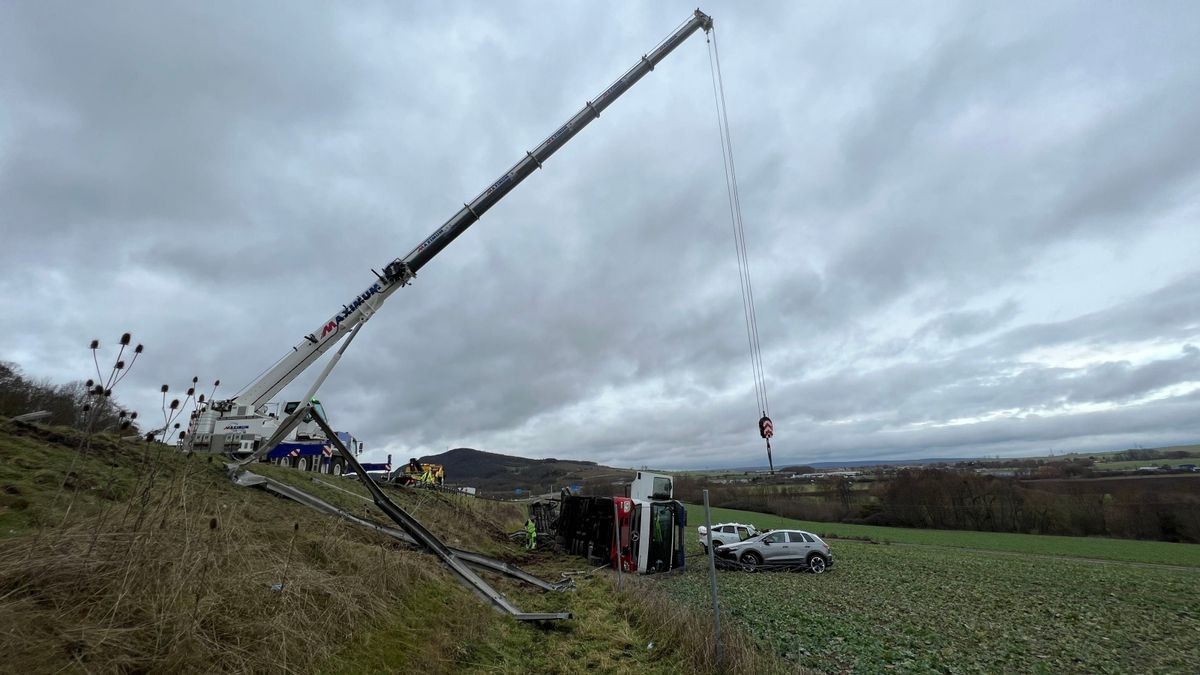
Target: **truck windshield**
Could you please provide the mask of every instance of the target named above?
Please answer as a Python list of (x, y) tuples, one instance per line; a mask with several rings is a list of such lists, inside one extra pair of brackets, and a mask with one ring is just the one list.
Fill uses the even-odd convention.
[(674, 532), (674, 510), (672, 504), (650, 504), (650, 541), (648, 555), (647, 572), (665, 571), (671, 568), (672, 545)]

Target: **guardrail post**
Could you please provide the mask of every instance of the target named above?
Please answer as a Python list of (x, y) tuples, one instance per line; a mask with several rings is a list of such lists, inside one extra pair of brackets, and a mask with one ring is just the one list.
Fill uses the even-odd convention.
[(705, 514), (707, 544), (714, 624), (714, 631), (716, 655), (718, 666), (723, 662), (723, 647), (720, 634), (720, 617), (715, 562), (715, 554), (712, 539), (712, 526), (709, 507), (709, 493), (705, 488), (703, 495)]

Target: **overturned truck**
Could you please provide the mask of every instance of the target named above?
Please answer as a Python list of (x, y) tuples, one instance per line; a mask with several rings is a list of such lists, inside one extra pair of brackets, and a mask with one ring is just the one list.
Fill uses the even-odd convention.
[(638, 471), (627, 496), (590, 496), (562, 494), (557, 505), (557, 514), (549, 517), (546, 503), (531, 508), (531, 515), (538, 524), (538, 529), (552, 536), (558, 548), (566, 552), (586, 557), (596, 565), (606, 564), (623, 572), (645, 574), (662, 572), (684, 568), (684, 529), (686, 525), (686, 511), (682, 503), (672, 499), (672, 481), (669, 476)]

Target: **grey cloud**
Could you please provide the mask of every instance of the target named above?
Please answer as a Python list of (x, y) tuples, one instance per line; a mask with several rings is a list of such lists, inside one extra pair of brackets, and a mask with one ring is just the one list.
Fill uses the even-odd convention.
[[(1195, 177), (1193, 115), (1200, 82), (1185, 21), (1144, 8), (1012, 4), (982, 14), (944, 7), (715, 7), (779, 454), (791, 458), (884, 455), (921, 450), (1014, 452), (1046, 442), (1119, 443), (1158, 419), (1161, 439), (1194, 433), (1186, 397), (1136, 403), (1195, 379), (1200, 276), (1138, 259), (1122, 270), (1141, 297), (1033, 323), (1018, 282), (1052, 298), (1057, 290), (1035, 284), (1058, 250), (1093, 242), (1133, 249), (1160, 236), (1193, 242), (1182, 220)], [(372, 4), (324, 6), (114, 4), (98, 10), (42, 2), (0, 7), (0, 223), (1, 359), (18, 358), (31, 373), (67, 377), (87, 366), (77, 348), (89, 339), (133, 329), (153, 355), (127, 384), (131, 404), (152, 408), (159, 383), (221, 377), (230, 394), (373, 280), (369, 271), (408, 251), (630, 64), (691, 10), (631, 3), (615, 8), (576, 4), (463, 8)], [(757, 419), (703, 41), (682, 48), (428, 266), (369, 324), (320, 394), (334, 418), (380, 452), (437, 451), (452, 445), (634, 465), (742, 465), (766, 458), (753, 426)], [(1087, 368), (1025, 362), (1025, 353), (1049, 347), (1082, 349), (1146, 343), (1179, 355), (1148, 363), (1114, 354)], [(1116, 405), (1095, 430), (1060, 411), (1079, 403)], [(1041, 420), (936, 425), (1013, 409), (1038, 412)]]
[(918, 340), (929, 337), (952, 340), (981, 333), (995, 331), (1012, 320), (1016, 316), (1019, 306), (1017, 302), (1011, 299), (989, 310), (961, 310), (947, 312), (923, 325), (913, 337)]
[(1200, 332), (1200, 273), (1193, 273), (1166, 285), (1152, 292), (1101, 310), (1062, 321), (1050, 323), (1030, 324), (1013, 329), (998, 339), (997, 347), (1011, 353), (1042, 347), (1076, 343), (1098, 345), (1152, 340), (1175, 341), (1194, 339)]

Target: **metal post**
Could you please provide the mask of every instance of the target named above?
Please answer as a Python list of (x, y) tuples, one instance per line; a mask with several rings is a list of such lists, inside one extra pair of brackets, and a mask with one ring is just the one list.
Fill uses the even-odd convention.
[(720, 633), (720, 617), (715, 562), (715, 555), (712, 538), (712, 526), (709, 507), (709, 493), (705, 488), (703, 495), (705, 514), (707, 544), (709, 563), (712, 601), (714, 620), (714, 628), (716, 655), (718, 666), (723, 660), (723, 648)]
[(619, 512), (619, 508), (617, 503), (614, 499), (614, 552), (617, 553), (616, 560), (616, 564), (618, 580), (618, 590), (622, 587), (623, 576), (622, 567), (621, 545)]

